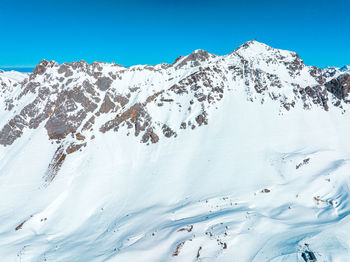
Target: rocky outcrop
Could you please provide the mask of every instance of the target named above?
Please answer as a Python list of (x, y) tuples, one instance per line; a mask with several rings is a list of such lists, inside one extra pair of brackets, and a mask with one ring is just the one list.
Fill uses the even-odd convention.
[(108, 77), (100, 77), (96, 82), (96, 84), (97, 88), (101, 90), (102, 91), (106, 91), (111, 85), (113, 81)]
[(218, 56), (209, 53), (209, 52), (202, 50), (200, 50), (200, 49), (195, 51), (189, 55), (185, 57), (181, 57), (176, 60), (174, 64), (177, 69), (181, 68), (185, 66), (190, 66), (194, 67), (199, 66), (204, 62), (207, 61), (211, 58), (214, 58)]
[[(3, 81), (4, 90), (0, 97), (4, 101), (2, 106), (3, 110), (15, 112), (0, 129), (0, 144), (6, 146), (13, 144), (28, 129), (35, 129), (42, 125), (46, 130), (49, 139), (62, 143), (69, 138), (69, 142), (79, 146), (83, 140), (86, 144), (96, 131), (104, 133), (111, 131), (117, 132), (122, 128), (130, 131), (144, 143), (156, 143), (163, 138), (169, 138), (177, 136), (180, 130), (191, 129), (210, 124), (208, 113), (212, 108), (216, 108), (227, 93), (233, 90), (244, 90), (248, 101), (264, 104), (268, 99), (280, 104), (281, 111), (285, 110), (289, 111), (301, 104), (305, 110), (316, 106), (328, 110), (330, 106), (341, 106), (342, 101), (347, 103), (350, 83), (350, 77), (346, 70), (336, 69), (343, 74), (331, 80), (322, 69), (315, 67), (307, 67), (296, 53), (276, 49), (254, 41), (249, 41), (227, 56), (220, 57), (199, 49), (187, 56), (180, 57), (172, 64), (162, 64), (154, 66), (137, 66), (126, 68), (119, 65), (96, 62), (88, 64), (84, 61), (60, 64), (53, 61), (42, 60), (28, 78), (17, 86)], [(156, 117), (169, 112), (176, 112), (185, 118), (176, 123), (169, 123), (166, 117)], [(71, 153), (77, 151), (78, 146), (67, 149)], [(154, 114), (155, 107), (159, 112)]]
[(65, 152), (64, 147), (63, 145), (59, 145), (52, 158), (51, 162), (48, 167), (47, 171), (44, 177), (45, 183), (47, 185), (51, 182), (53, 181), (64, 162), (67, 156)]
[(327, 90), (340, 100), (342, 100), (347, 103), (349, 103), (350, 101), (348, 97), (348, 96), (350, 89), (350, 74), (343, 74), (337, 77), (338, 78), (333, 79), (325, 84)]

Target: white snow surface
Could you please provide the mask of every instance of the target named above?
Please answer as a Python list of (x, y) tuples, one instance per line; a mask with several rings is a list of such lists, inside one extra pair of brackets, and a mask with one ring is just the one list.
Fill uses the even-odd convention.
[(341, 75), (341, 74), (348, 73), (349, 75), (350, 71), (350, 66), (346, 65), (345, 66), (338, 68), (340, 67), (327, 67), (322, 69), (323, 73), (326, 78), (331, 79), (335, 78)]
[(13, 70), (7, 71), (0, 70), (0, 78), (6, 78), (13, 81), (14, 82), (20, 82), (24, 80), (29, 75), (28, 73), (24, 73), (18, 72)]
[[(190, 75), (213, 65), (224, 71), (224, 97), (214, 104), (204, 104), (209, 124), (180, 130), (180, 124), (194, 119), (202, 109), (201, 104), (194, 103), (190, 112), (186, 109), (195, 96), (191, 92), (180, 95), (168, 92), (163, 96), (175, 100), (160, 107), (154, 103), (146, 104), (154, 123), (165, 123), (178, 133), (176, 137), (167, 138), (161, 137), (157, 143), (142, 143), (125, 127), (115, 132), (100, 132), (98, 127), (116, 116), (112, 112), (96, 118), (94, 130), (80, 131), (86, 137), (87, 145), (80, 150), (68, 155), (54, 180), (47, 186), (43, 180), (57, 147), (56, 141), (49, 140), (44, 122), (35, 129), (25, 129), (22, 136), (9, 146), (0, 146), (0, 261), (9, 262), (55, 261), (66, 262), (194, 261), (247, 262), (287, 262), (304, 261), (301, 255), (306, 246), (315, 254), (318, 262), (342, 262), (350, 260), (350, 189), (350, 146), (349, 137), (350, 123), (348, 105), (344, 104), (342, 109), (330, 105), (328, 112), (316, 104), (306, 110), (295, 96), (292, 83), (303, 87), (317, 85), (316, 80), (309, 75), (310, 68), (303, 65), (298, 75), (290, 75), (284, 64), (294, 60), (295, 53), (272, 48), (257, 42), (250, 42), (247, 47), (242, 46), (232, 53), (223, 57), (211, 55), (198, 66), (192, 62), (179, 66), (186, 56), (173, 65), (135, 66), (128, 69), (111, 64), (101, 64), (103, 74), (125, 71), (123, 77), (112, 82), (111, 91), (126, 95), (132, 87), (141, 87), (137, 94), (132, 94), (126, 107), (145, 100), (148, 96), (177, 84)], [(227, 70), (231, 66), (241, 66), (241, 57), (266, 74), (277, 75), (281, 82), (281, 87), (269, 86), (269, 93), (259, 93), (246, 83), (247, 78), (236, 78)], [(18, 96), (23, 86), (7, 83), (6, 97), (0, 95), (0, 122), (2, 126), (25, 106), (35, 98), (36, 94), (30, 92), (18, 100), (12, 110), (4, 110), (5, 99)], [(0, 78), (21, 82), (26, 76), (21, 74), (2, 72)], [(296, 104), (291, 110), (285, 110), (279, 102), (295, 100)], [(81, 82), (89, 77), (77, 69), (72, 77)], [(49, 81), (39, 74), (34, 80), (44, 85)], [(46, 70), (53, 80), (56, 73), (55, 66)], [(281, 99), (273, 100), (268, 97), (271, 92), (279, 93)], [(223, 76), (218, 73), (211, 80), (219, 84)], [(53, 91), (49, 99), (54, 100), (56, 95)], [(95, 90), (103, 98), (103, 91)]]

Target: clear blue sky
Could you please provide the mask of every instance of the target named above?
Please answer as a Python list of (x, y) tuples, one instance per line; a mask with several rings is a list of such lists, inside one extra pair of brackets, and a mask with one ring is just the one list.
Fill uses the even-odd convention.
[(308, 65), (325, 66), (340, 66), (350, 63), (350, 0), (335, 0), (331, 1), (319, 0), (272, 1), (238, 0), (227, 1), (221, 0), (208, 1), (204, 0), (150, 0), (126, 1), (99, 0), (95, 1), (55, 0), (0, 0), (0, 68), (6, 66), (31, 66), (37, 64), (41, 59), (54, 60), (60, 63), (79, 60), (113, 62), (127, 66), (138, 64), (154, 64), (164, 62), (172, 63), (179, 55), (185, 55), (196, 49), (203, 49), (219, 55), (227, 54), (246, 41), (254, 39), (278, 48), (296, 51)]

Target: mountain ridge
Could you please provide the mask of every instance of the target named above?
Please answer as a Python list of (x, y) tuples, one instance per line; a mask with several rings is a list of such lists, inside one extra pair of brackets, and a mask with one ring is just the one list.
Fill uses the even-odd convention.
[[(119, 64), (114, 63), (116, 62), (107, 63), (109, 62), (96, 61), (89, 63), (88, 63), (84, 60), (69, 62), (65, 62), (61, 64), (67, 64), (78, 63), (80, 62), (85, 63), (89, 65), (96, 63), (107, 64), (113, 64), (122, 67), (126, 68), (135, 67), (148, 67), (146, 66), (154, 67), (164, 65), (174, 65), (177, 59), (190, 56), (190, 55), (195, 53), (197, 51), (204, 52), (210, 55), (217, 57), (223, 57), (231, 54), (234, 53), (240, 49), (245, 46), (245, 47), (253, 45), (257, 45), (264, 46), (268, 48), (287, 52), (293, 53), (299, 56), (296, 52), (282, 49), (277, 49), (256, 40), (251, 40), (244, 43), (232, 51), (232, 52), (225, 55), (217, 55), (208, 51), (201, 49), (197, 49), (187, 55), (182, 55), (175, 59), (176, 60), (172, 63), (168, 63), (164, 62), (152, 65), (150, 64), (137, 64), (126, 67), (126, 66)], [(344, 65), (341, 67), (337, 67), (331, 66), (323, 68), (319, 68), (322, 69), (333, 68), (344, 72), (349, 71), (349, 67), (348, 65)], [(38, 64), (38, 65), (42, 62), (46, 61), (47, 62), (57, 63), (58, 65), (60, 64), (53, 60), (42, 59)]]
[[(228, 84), (226, 74), (233, 74), (235, 79), (240, 78), (245, 81), (248, 99), (254, 100), (259, 94), (263, 94), (274, 86), (282, 88), (281, 80), (288, 81), (293, 85), (294, 98), (279, 92), (267, 92), (271, 99), (279, 99), (287, 110), (294, 106), (301, 96), (305, 107), (309, 107), (313, 104), (318, 104), (328, 111), (328, 94), (335, 95), (339, 100), (333, 103), (342, 108), (342, 102), (347, 95), (347, 88), (344, 92), (339, 91), (348, 78), (341, 81), (328, 81), (328, 88), (322, 88), (327, 79), (319, 68), (305, 66), (296, 53), (272, 48), (264, 44), (254, 41), (249, 41), (239, 47), (233, 52), (225, 56), (219, 57), (202, 50), (197, 50), (189, 55), (182, 58), (174, 64), (161, 64), (153, 66), (141, 65), (125, 68), (120, 65), (96, 62), (89, 65), (85, 61), (59, 64), (53, 61), (42, 60), (29, 77), (28, 82), (21, 83), (24, 88), (18, 99), (28, 92), (35, 93), (37, 88), (45, 82), (51, 81), (51, 88), (45, 87), (41, 96), (52, 96), (52, 92), (65, 92), (69, 90), (69, 86), (74, 87), (79, 94), (75, 94), (76, 99), (85, 99), (86, 105), (81, 101), (68, 102), (72, 105), (78, 103), (82, 104), (87, 111), (93, 111), (98, 107), (99, 101), (104, 100), (102, 107), (107, 107), (107, 109), (100, 108), (100, 113), (106, 113), (117, 103), (124, 107), (130, 93), (125, 94), (124, 90), (119, 91), (114, 86), (114, 103), (109, 96), (101, 97), (96, 96), (94, 86), (101, 92), (109, 90), (111, 85), (116, 82), (122, 82), (123, 74), (128, 74), (142, 70), (160, 72), (160, 77), (174, 73), (177, 79), (169, 85), (169, 80), (165, 80), (168, 90), (160, 88), (156, 91), (149, 93), (144, 105), (159, 96), (165, 91), (171, 91), (178, 95), (188, 92), (183, 88), (179, 88), (179, 83), (186, 81), (191, 85), (193, 81), (201, 81), (201, 78), (207, 78), (206, 82), (212, 80), (206, 76), (214, 70), (217, 75), (221, 74), (221, 87), (211, 87), (213, 92), (222, 97), (222, 86)], [(14, 131), (9, 138), (4, 138), (4, 128), (0, 137), (1, 144), (11, 144), (21, 131), (24, 122), (19, 119), (22, 115), (17, 115), (18, 121), (23, 123), (17, 124), (20, 130)], [(42, 112), (37, 120), (42, 121), (45, 114), (51, 114), (53, 100), (46, 105), (46, 113)], [(48, 127), (49, 138), (62, 137), (58, 133), (62, 132), (67, 136), (67, 131), (49, 132), (53, 127)], [(195, 96), (199, 102), (213, 98), (197, 92)], [(196, 120), (199, 124), (206, 123), (204, 109), (202, 109), (204, 116), (199, 112)], [(117, 124), (111, 120), (102, 130), (107, 131)], [(158, 135), (153, 134), (152, 127), (147, 131), (153, 141), (158, 140)], [(274, 74), (281, 69), (285, 70), (284, 76)], [(11, 109), (14, 105), (9, 98), (7, 107)], [(180, 76), (180, 70), (185, 70), (185, 77)], [(137, 96), (141, 93), (148, 93), (142, 90), (137, 92)], [(7, 125), (5, 129), (7, 133), (11, 125)], [(174, 133), (168, 127), (164, 126), (170, 133)], [(79, 81), (85, 78), (93, 78), (89, 80)], [(267, 98), (262, 96), (261, 103)], [(173, 98), (161, 98), (165, 101)], [(85, 91), (77, 90), (82, 87)], [(76, 88), (77, 83), (82, 86)], [(88, 112), (81, 112), (84, 116)], [(86, 95), (91, 96), (89, 101)], [(27, 114), (23, 110), (21, 114)], [(73, 130), (71, 126), (66, 128)], [(148, 140), (145, 135), (144, 141)], [(230, 62), (234, 65), (229, 66)], [(80, 80), (76, 79), (78, 75)], [(59, 89), (63, 91), (54, 91)]]

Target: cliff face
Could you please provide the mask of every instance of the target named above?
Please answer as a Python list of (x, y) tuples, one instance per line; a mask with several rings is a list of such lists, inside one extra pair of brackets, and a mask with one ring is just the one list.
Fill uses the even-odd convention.
[[(136, 66), (127, 68), (114, 64), (108, 64), (96, 62), (90, 65), (83, 61), (59, 65), (52, 61), (41, 61), (30, 76), (15, 87), (6, 88), (7, 84), (3, 83), (5, 94), (9, 93), (3, 109), (7, 115), (7, 123), (3, 121), (0, 136), (0, 145), (10, 145), (28, 129), (35, 129), (43, 122), (50, 139), (62, 141), (69, 135), (74, 136), (78, 133), (86, 133), (86, 136), (92, 136), (93, 131), (107, 132), (111, 130), (118, 131), (121, 126), (126, 126), (146, 144), (152, 136), (157, 137), (175, 135), (178, 130), (187, 126), (194, 128), (207, 123), (207, 110), (220, 102), (224, 95), (234, 95), (237, 91), (246, 93), (246, 99), (260, 103), (274, 99), (281, 107), (280, 112), (300, 106), (308, 110), (313, 106), (320, 106), (327, 111), (330, 106), (336, 105), (341, 108), (345, 98), (348, 73), (333, 79), (327, 78), (320, 68), (305, 66), (296, 53), (275, 49), (252, 40), (244, 44), (229, 55), (220, 57), (199, 49), (187, 56), (179, 58), (173, 65), (163, 64), (152, 66)], [(168, 110), (177, 115), (164, 122), (163, 118), (168, 118)], [(100, 126), (93, 125), (98, 118), (104, 122)], [(151, 110), (157, 111), (156, 116)], [(158, 139), (150, 139), (154, 142)]]
[[(11, 75), (0, 72), (0, 197), (5, 200), (0, 205), (0, 233), (0, 253), (9, 261), (23, 260), (72, 261), (139, 261), (140, 255), (147, 261), (193, 261), (201, 259), (211, 261), (227, 261), (236, 253), (242, 254), (236, 261), (294, 261), (311, 251), (324, 257), (344, 258), (350, 242), (340, 241), (338, 249), (322, 238), (326, 233), (338, 238), (337, 231), (330, 232), (328, 226), (347, 217), (349, 211), (347, 161), (350, 156), (347, 140), (350, 123), (348, 119), (350, 74), (346, 67), (321, 69), (305, 65), (296, 53), (272, 48), (255, 40), (244, 44), (228, 55), (219, 56), (200, 50), (179, 58), (172, 64), (146, 65), (127, 68), (116, 64), (76, 62), (60, 64), (43, 59), (30, 75)], [(341, 231), (350, 226), (345, 221), (335, 227)]]

